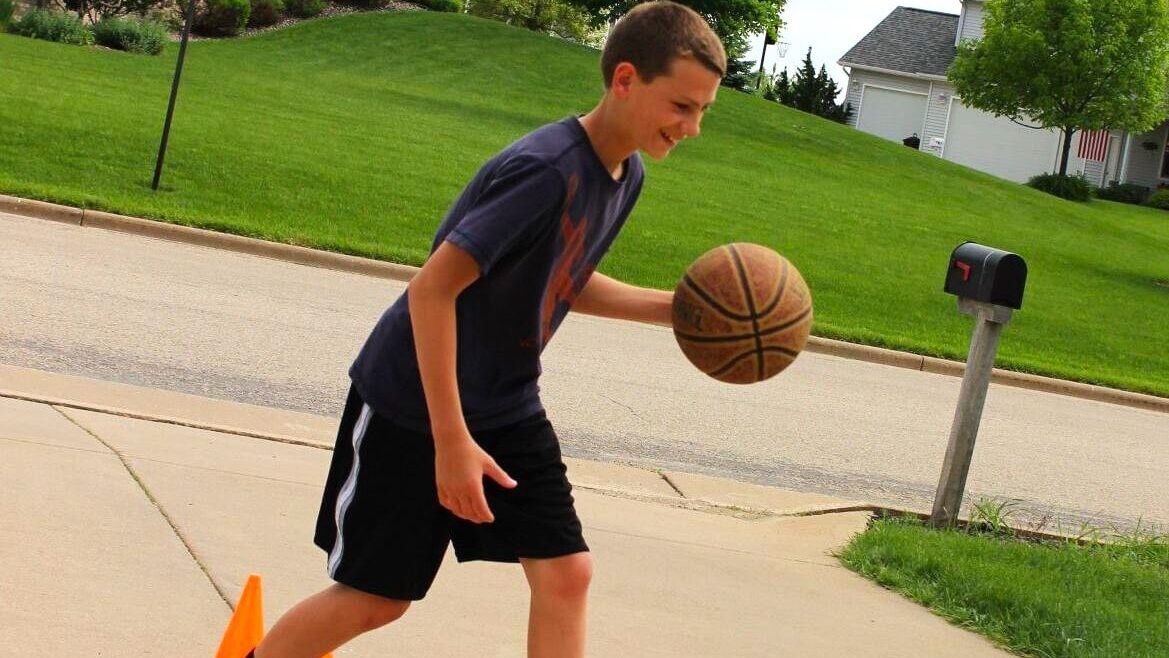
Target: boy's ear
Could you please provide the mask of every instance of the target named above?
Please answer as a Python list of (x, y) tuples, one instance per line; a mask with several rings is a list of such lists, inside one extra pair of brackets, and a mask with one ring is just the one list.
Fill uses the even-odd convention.
[(624, 100), (628, 98), (635, 83), (640, 81), (636, 68), (631, 62), (619, 62), (615, 68), (612, 76), (611, 89), (615, 97), (620, 100)]

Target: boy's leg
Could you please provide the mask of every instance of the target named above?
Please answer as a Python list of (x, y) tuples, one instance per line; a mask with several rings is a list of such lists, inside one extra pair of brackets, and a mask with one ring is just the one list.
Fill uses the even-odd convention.
[(585, 651), (587, 606), (587, 595), (592, 573), (592, 561), (589, 552), (580, 552), (561, 557), (546, 559), (520, 558), (531, 590), (528, 638), (528, 658), (583, 658)]
[(405, 430), (375, 414), (353, 387), (347, 400), (318, 515), (314, 543), (328, 553), (328, 573), (338, 583), (308, 598), (285, 613), (269, 632), (255, 652), (258, 658), (319, 657), (359, 635), (401, 617), (412, 601), (425, 597), (449, 544), (451, 518), (439, 504), (435, 490), (433, 441), (428, 436)]
[(409, 607), (410, 602), (384, 598), (370, 594), (340, 584), (336, 584), (306, 599), (289, 610), (274, 625), (255, 652), (255, 658), (317, 658), (335, 649), (358, 635), (385, 625), (401, 617)]

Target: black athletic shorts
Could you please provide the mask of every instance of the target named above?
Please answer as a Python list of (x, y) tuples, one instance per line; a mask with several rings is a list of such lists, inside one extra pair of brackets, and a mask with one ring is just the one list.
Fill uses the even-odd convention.
[(359, 590), (397, 600), (418, 600), (424, 597), (434, 580), (449, 543), (453, 542), (458, 561), (482, 560), (517, 563), (520, 558), (551, 558), (587, 551), (555, 432), (543, 413), (500, 429), (472, 433), (474, 439), (519, 484), (509, 491), (486, 477), (484, 483), (486, 499), (496, 521), (479, 525), (458, 518), (438, 503), (435, 477), (433, 437), (403, 428), (374, 413), (351, 387), (341, 423), (316, 526), (315, 543), (329, 554), (328, 571), (333, 580)]

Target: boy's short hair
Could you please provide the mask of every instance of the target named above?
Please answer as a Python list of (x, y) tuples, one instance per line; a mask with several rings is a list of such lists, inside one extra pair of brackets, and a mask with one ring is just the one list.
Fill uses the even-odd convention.
[(680, 57), (689, 57), (721, 77), (726, 75), (726, 56), (723, 44), (704, 19), (691, 8), (668, 0), (657, 0), (637, 5), (615, 24), (603, 49), (601, 64), (606, 90), (611, 86), (614, 71), (618, 64), (627, 61), (634, 65), (640, 78), (647, 84), (660, 75), (667, 74), (673, 61)]

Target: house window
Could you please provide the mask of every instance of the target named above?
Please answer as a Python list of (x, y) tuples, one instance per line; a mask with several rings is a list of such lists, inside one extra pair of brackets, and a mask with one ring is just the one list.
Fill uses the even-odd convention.
[[(1160, 178), (1169, 178), (1169, 133), (1167, 133), (1165, 146), (1163, 147), (1162, 160), (1160, 172)], [(1155, 143), (1151, 146), (1155, 147)]]

